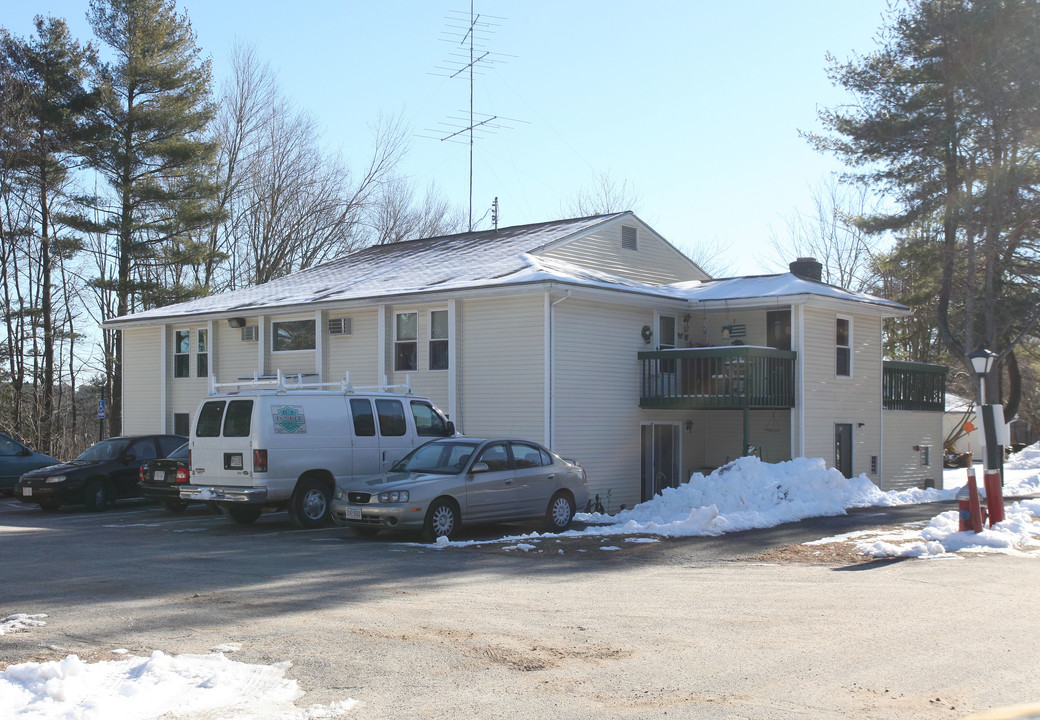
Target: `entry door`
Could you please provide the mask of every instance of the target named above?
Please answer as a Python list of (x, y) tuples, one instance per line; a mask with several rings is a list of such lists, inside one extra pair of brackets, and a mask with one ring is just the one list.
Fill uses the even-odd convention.
[(680, 471), (680, 461), (679, 424), (658, 424), (646, 424), (641, 427), (642, 439), (641, 443), (642, 477), (642, 501), (647, 501), (667, 487), (675, 487), (681, 482)]
[(839, 470), (846, 478), (851, 478), (853, 470), (852, 441), (852, 425), (844, 423), (835, 424), (835, 468)]

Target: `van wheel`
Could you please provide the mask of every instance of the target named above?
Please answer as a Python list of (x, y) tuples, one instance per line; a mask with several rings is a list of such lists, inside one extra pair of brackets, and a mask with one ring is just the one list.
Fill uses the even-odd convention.
[(162, 506), (166, 511), (173, 513), (182, 513), (188, 508), (189, 503), (185, 501), (173, 500), (164, 500), (160, 502)]
[(227, 519), (237, 524), (244, 525), (250, 524), (256, 521), (260, 516), (262, 512), (262, 507), (251, 505), (223, 505), (221, 510)]
[(330, 522), (330, 492), (325, 484), (313, 478), (308, 478), (300, 481), (290, 501), (289, 508), (290, 519), (300, 528), (308, 529), (320, 527)]
[(443, 536), (450, 540), (458, 529), (460, 523), (459, 518), (459, 512), (456, 505), (452, 501), (445, 499), (441, 499), (434, 502), (430, 507), (426, 516), (422, 533), (423, 539), (430, 543)]
[(85, 485), (84, 492), (84, 503), (87, 509), (92, 512), (96, 512), (105, 509), (110, 501), (110, 494), (106, 483), (101, 480), (92, 480)]

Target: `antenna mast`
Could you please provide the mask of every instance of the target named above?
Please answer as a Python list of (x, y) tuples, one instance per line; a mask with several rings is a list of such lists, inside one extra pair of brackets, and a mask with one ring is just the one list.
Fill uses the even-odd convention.
[[(524, 122), (502, 116), (477, 113), (474, 106), (475, 77), (484, 65), (504, 64), (509, 56), (486, 50), (485, 42), (504, 18), (477, 14), (475, 10), (475, 0), (471, 0), (468, 15), (461, 11), (452, 11), (447, 20), (446, 41), (452, 42), (457, 51), (451, 53), (446, 67), (436, 67), (439, 72), (431, 73), (451, 79), (468, 76), (469, 88), (469, 103), (468, 114), (463, 117), (449, 117), (450, 122), (439, 123), (455, 131), (433, 139), (454, 142), (466, 142), (469, 147), (468, 170), (468, 230), (473, 231), (474, 140), (492, 135), (501, 129), (511, 129), (510, 123)], [(427, 132), (438, 133), (444, 130), (427, 129)]]

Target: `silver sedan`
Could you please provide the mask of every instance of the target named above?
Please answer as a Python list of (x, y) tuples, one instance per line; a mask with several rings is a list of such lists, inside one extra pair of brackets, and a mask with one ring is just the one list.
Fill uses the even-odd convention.
[(566, 530), (570, 525), (576, 508), (587, 503), (588, 493), (585, 471), (576, 464), (561, 458), (535, 442), (518, 439), (479, 439), (455, 437), (436, 440), (418, 447), (391, 468), (390, 473), (365, 485), (337, 487), (332, 506), (333, 519), (350, 526), (363, 535), (372, 535), (382, 529), (420, 530), (429, 542), (443, 536), (451, 539), (461, 525), (544, 518), (546, 529), (555, 532)]

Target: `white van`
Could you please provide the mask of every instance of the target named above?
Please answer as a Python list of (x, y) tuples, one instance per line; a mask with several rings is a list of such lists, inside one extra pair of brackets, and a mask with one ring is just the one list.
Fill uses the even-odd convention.
[(279, 375), (271, 380), (255, 379), (232, 383), (212, 383), (210, 395), (200, 403), (190, 435), (190, 482), (179, 491), (182, 500), (215, 501), (228, 519), (240, 524), (253, 523), (263, 511), (287, 509), (294, 524), (305, 528), (318, 527), (331, 521), (329, 506), (338, 481), (363, 481), (381, 475), (414, 447), (430, 439), (455, 435), (454, 425), (427, 399), (412, 395), (407, 385), (401, 393), (386, 385), (376, 390), (352, 387), (348, 380), (334, 384), (303, 383), (301, 378)]

